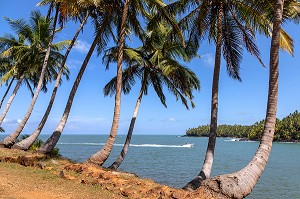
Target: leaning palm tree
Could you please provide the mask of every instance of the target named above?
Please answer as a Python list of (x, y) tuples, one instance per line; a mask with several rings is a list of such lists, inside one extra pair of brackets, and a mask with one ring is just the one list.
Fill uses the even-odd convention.
[(137, 35), (141, 39), (143, 38), (143, 34), (139, 19), (135, 13), (139, 12), (141, 14), (145, 17), (151, 17), (149, 10), (161, 10), (163, 14), (159, 15), (159, 19), (164, 19), (174, 27), (176, 28), (176, 32), (179, 36), (183, 43), (183, 38), (176, 22), (170, 13), (169, 14), (165, 8), (166, 4), (161, 0), (151, 0), (147, 1), (131, 0), (125, 0), (123, 8), (122, 16), (120, 25), (118, 43), (119, 44), (118, 49), (117, 72), (116, 88), (115, 101), (114, 112), (112, 124), (109, 136), (104, 145), (99, 151), (91, 156), (85, 163), (92, 164), (96, 164), (101, 166), (107, 159), (109, 156), (114, 144), (118, 130), (120, 114), (121, 95), (122, 89), (122, 69), (123, 51), (125, 40), (126, 27), (129, 26)]
[[(39, 92), (44, 84), (45, 86), (45, 74), (47, 70), (47, 66), (49, 58), (51, 53), (53, 37), (54, 37), (58, 13), (58, 9), (57, 8), (53, 22), (53, 27), (49, 28), (51, 22), (49, 19), (43, 18), (39, 12), (33, 12), (31, 18), (31, 27), (22, 20), (14, 21), (11, 22), (18, 33), (23, 35), (27, 39), (30, 41), (37, 42), (35, 36), (37, 32), (43, 36), (49, 35), (47, 41), (48, 41), (45, 55), (43, 57), (43, 62), (41, 71), (34, 95), (30, 104), (29, 108), (20, 124), (16, 130), (11, 134), (4, 139), (0, 144), (6, 147), (10, 147), (12, 146), (23, 129), (31, 114), (35, 103), (38, 97)], [(53, 53), (58, 57), (63, 57), (57, 51)], [(52, 59), (53, 63), (57, 63), (57, 60), (53, 60)], [(40, 57), (35, 57), (35, 59), (42, 58)], [(37, 47), (43, 47), (38, 45), (37, 45)], [(17, 60), (20, 61), (25, 61), (23, 60)]]
[[(39, 48), (42, 49), (42, 47), (39, 47), (39, 43), (46, 43), (47, 37), (46, 35), (43, 35), (43, 31), (38, 31), (41, 30), (37, 27), (34, 31), (35, 32), (32, 36), (32, 38), (25, 38), (22, 34), (18, 34), (18, 38), (14, 37), (13, 35), (7, 34), (0, 38), (0, 52), (1, 50), (0, 61), (1, 73), (3, 73), (2, 77), (0, 82), (6, 82), (13, 78), (16, 82), (15, 87), (3, 110), (2, 114), (0, 116), (0, 125), (1, 125), (21, 85), (24, 84), (28, 87), (33, 97), (33, 91), (32, 86), (36, 87), (38, 82), (39, 76), (37, 73), (41, 68), (40, 66), (43, 61), (44, 54), (43, 50), (38, 50)], [(56, 52), (60, 47), (63, 43), (58, 43), (53, 45), (53, 51), (50, 55), (49, 64), (49, 69), (47, 69), (41, 90), (45, 92), (47, 91), (47, 82), (51, 82), (53, 77), (57, 76), (57, 72), (51, 67), (55, 67), (60, 59), (60, 55)], [(23, 26), (23, 30), (29, 27), (24, 27), (25, 21), (21, 20), (15, 21), (7, 18), (8, 23), (14, 28), (16, 26)], [(35, 23), (40, 23), (40, 25), (45, 27), (50, 26), (41, 19), (37, 18), (37, 22)], [(68, 71), (64, 67), (63, 73), (67, 76)], [(40, 37), (39, 41), (36, 40)]]
[(117, 70), (116, 89), (114, 111), (112, 124), (109, 136), (105, 144), (100, 151), (99, 151), (91, 156), (87, 161), (87, 163), (89, 163), (101, 165), (105, 162), (109, 155), (113, 147), (113, 146), (116, 136), (118, 129), (120, 114), (121, 101), (122, 83), (122, 72), (123, 50), (125, 41), (126, 25), (126, 24), (130, 0), (125, 0), (125, 3), (124, 3), (122, 16), (120, 28), (119, 38), (118, 45), (119, 43), (118, 50)]
[[(277, 0), (275, 6), (273, 2), (265, 1), (263, 5), (267, 5), (264, 9), (268, 8), (268, 4), (274, 7), (274, 15), (272, 36), (270, 52), (269, 86), (267, 107), (266, 116), (263, 134), (258, 148), (252, 159), (248, 164), (248, 165), (239, 171), (234, 173), (218, 176), (207, 180), (203, 182), (203, 186), (221, 195), (221, 197), (238, 198), (243, 198), (250, 194), (263, 172), (268, 160), (272, 146), (275, 128), (278, 96), (278, 86), (279, 64), (279, 55), (280, 39), (281, 25), (283, 20), (284, 0)], [(294, 1), (296, 7), (299, 2)], [(287, 4), (292, 3), (287, 0)], [(297, 13), (298, 17), (299, 13)]]
[[(136, 119), (143, 95), (147, 95), (149, 86), (152, 85), (163, 105), (166, 107), (166, 99), (161, 86), (166, 85), (168, 89), (176, 98), (178, 101), (179, 97), (188, 110), (187, 98), (189, 99), (192, 107), (194, 107), (192, 91), (200, 89), (200, 83), (194, 72), (188, 69), (177, 62), (176, 58), (184, 59), (186, 62), (194, 56), (191, 54), (187, 55), (180, 41), (171, 41), (168, 37), (172, 30), (167, 28), (161, 23), (155, 30), (148, 34), (148, 38), (145, 39), (144, 46), (136, 49), (128, 48), (124, 49), (125, 57), (125, 61), (130, 65), (123, 73), (123, 93), (128, 94), (135, 83), (135, 78), (141, 79), (141, 86), (131, 122), (128, 131), (125, 143), (121, 152), (117, 160), (108, 168), (116, 169), (120, 166), (125, 157), (128, 150), (132, 135)], [(105, 86), (104, 91), (105, 95), (113, 95), (115, 92), (116, 86), (116, 76)], [(107, 64), (114, 59), (111, 57), (114, 56), (111, 51), (107, 51), (110, 52), (107, 56)]]
[[(10, 80), (11, 80), (9, 88), (15, 79), (17, 82), (11, 95), (8, 100), (4, 109), (1, 115), (0, 116), (0, 125), (1, 125), (19, 89), (24, 79), (26, 79), (24, 74), (26, 70), (24, 65), (21, 64), (24, 64), (16, 61), (16, 60), (18, 56), (14, 56), (16, 50), (25, 46), (25, 41), (23, 36), (18, 34), (18, 38), (13, 37), (15, 36), (9, 35), (5, 35), (2, 37), (0, 37), (0, 48), (1, 56), (0, 54), (1, 79), (1, 84)], [(8, 93), (9, 87), (2, 99), (1, 104), (1, 106), (4, 100), (5, 96)], [(29, 85), (28, 81), (25, 80), (28, 84)]]
[(111, 37), (111, 31), (116, 24), (117, 24), (116, 19), (118, 19), (118, 15), (120, 8), (115, 4), (105, 2), (101, 2), (104, 4), (98, 5), (94, 5), (94, 13), (90, 15), (93, 16), (95, 25), (96, 33), (94, 40), (86, 56), (78, 73), (72, 88), (66, 105), (62, 116), (55, 130), (52, 134), (47, 140), (38, 150), (39, 153), (43, 153), (45, 154), (50, 153), (57, 143), (66, 124), (69, 116), (74, 98), (85, 70), (92, 55), (96, 47), (100, 55), (101, 50), (107, 45), (107, 38)]
[[(85, 17), (84, 17), (71, 42), (68, 47), (61, 64), (52, 93), (48, 106), (38, 126), (32, 134), (26, 138), (17, 143), (12, 146), (12, 148), (16, 148), (24, 150), (28, 150), (30, 147), (36, 140), (40, 134), (47, 120), (53, 105), (56, 95), (58, 87), (60, 83), (61, 77), (63, 73), (64, 70), (63, 70), (69, 54), (79, 34), (87, 20), (89, 16), (89, 12), (87, 10)], [(68, 10), (70, 4), (59, 4), (60, 6), (61, 17), (59, 17), (63, 20), (67, 20), (63, 18), (69, 17), (68, 16), (65, 15), (68, 14), (65, 10), (69, 11)], [(69, 18), (73, 16), (78, 13), (77, 12), (79, 6), (78, 4), (75, 8), (75, 14), (73, 13), (74, 9), (71, 12)], [(74, 8), (74, 3), (70, 5)]]
[[(256, 8), (247, 2), (233, 1), (226, 1), (222, 0), (214, 1), (206, 0), (208, 1), (178, 1), (183, 4), (180, 4), (179, 9), (184, 9), (180, 12), (186, 12), (185, 7), (193, 10), (189, 10), (188, 14), (180, 21), (180, 25), (189, 32), (190, 43), (191, 41), (197, 46), (199, 46), (199, 42), (207, 36), (209, 42), (213, 42), (216, 46), (215, 53), (215, 58), (212, 88), (211, 109), (210, 126), (210, 130), (208, 143), (204, 161), (199, 175), (185, 186), (184, 189), (193, 190), (200, 186), (202, 181), (210, 177), (213, 163), (217, 131), (218, 117), (219, 79), (220, 75), (221, 59), (222, 53), (226, 63), (226, 68), (229, 76), (235, 80), (241, 81), (240, 72), (240, 66), (242, 59), (243, 50), (246, 49), (252, 55), (257, 58), (260, 63), (264, 65), (260, 57), (260, 53), (256, 44), (254, 31), (258, 30), (268, 35), (271, 27), (272, 27), (267, 17), (258, 19), (255, 10)], [(174, 9), (180, 3), (177, 2), (169, 6)], [(287, 42), (291, 40), (286, 33)], [(252, 22), (254, 17), (257, 23)]]

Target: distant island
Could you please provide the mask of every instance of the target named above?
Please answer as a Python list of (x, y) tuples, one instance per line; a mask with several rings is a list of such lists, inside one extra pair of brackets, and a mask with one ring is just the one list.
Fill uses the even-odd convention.
[[(276, 124), (276, 128), (274, 136), (274, 141), (283, 142), (300, 142), (300, 113), (296, 110), (295, 112), (290, 114), (281, 120), (277, 118)], [(244, 140), (260, 140), (263, 132), (265, 120), (262, 120), (252, 125), (226, 125), (226, 124), (218, 126), (217, 135), (219, 137), (234, 137), (241, 138)], [(203, 125), (195, 128), (191, 128), (186, 131), (186, 136), (193, 137), (207, 137), (209, 134), (209, 125)]]

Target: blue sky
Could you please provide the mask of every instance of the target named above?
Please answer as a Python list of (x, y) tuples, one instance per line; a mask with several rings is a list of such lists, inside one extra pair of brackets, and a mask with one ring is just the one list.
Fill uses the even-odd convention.
[[(179, 135), (184, 134), (188, 128), (209, 123), (210, 116), (211, 85), (213, 69), (215, 46), (203, 41), (199, 51), (200, 59), (195, 59), (185, 65), (190, 67), (198, 76), (201, 82), (201, 91), (195, 94), (196, 109), (188, 110), (178, 101), (166, 92), (168, 109), (163, 107), (152, 89), (143, 99), (136, 123), (135, 134), (172, 134)], [(243, 124), (248, 125), (265, 118), (268, 84), (268, 72), (270, 39), (258, 36), (257, 41), (260, 49), (262, 58), (267, 67), (263, 68), (257, 60), (245, 52), (241, 66), (241, 74), (243, 82), (234, 81), (227, 76), (224, 59), (222, 61), (219, 94), (219, 124)], [(101, 58), (94, 54), (91, 59), (77, 92), (66, 128), (63, 133), (108, 134), (110, 129), (113, 114), (114, 98), (104, 97), (102, 90), (104, 86), (115, 74), (115, 65), (111, 66), (109, 71), (105, 71)], [(300, 109), (300, 96), (299, 87), (300, 83), (299, 50), (300, 45), (299, 26), (287, 24), (283, 27), (295, 40), (295, 53), (294, 58), (281, 50), (280, 57), (279, 101), (277, 117), (281, 119), (290, 113)], [(64, 80), (63, 85), (59, 88), (58, 95), (47, 123), (43, 131), (44, 134), (53, 132), (63, 112), (67, 99), (75, 78), (93, 38), (93, 30), (90, 26), (86, 26), (83, 32), (79, 37), (77, 44), (70, 54), (67, 64), (71, 71), (71, 77), (69, 81)], [(45, 14), (47, 7), (35, 7), (37, 0), (11, 0), (1, 2), (0, 13), (0, 35), (13, 32), (3, 17), (5, 16), (14, 19), (23, 18), (27, 20), (32, 10), (37, 9)], [(8, 134), (13, 131), (24, 116), (32, 98), (24, 85), (18, 93), (2, 126)], [(121, 116), (119, 134), (126, 134), (138, 94), (139, 87), (137, 84), (130, 95), (122, 95)], [(49, 85), (49, 92), (40, 94), (32, 115), (23, 132), (29, 134), (35, 129), (46, 108), (54, 85)], [(60, 34), (56, 36), (56, 40), (71, 39), (79, 24), (66, 23), (66, 27)], [(0, 90), (1, 98), (6, 88), (3, 84)]]

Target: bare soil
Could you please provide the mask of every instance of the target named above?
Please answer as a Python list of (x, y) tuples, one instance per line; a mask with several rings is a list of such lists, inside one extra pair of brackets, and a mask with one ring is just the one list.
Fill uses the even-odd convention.
[(159, 198), (163, 199), (172, 198), (184, 199), (189, 198), (198, 199), (215, 198), (211, 192), (205, 189), (200, 189), (195, 192), (188, 192), (183, 190), (161, 185), (149, 179), (141, 179), (134, 174), (109, 170), (97, 166), (81, 164), (77, 164), (66, 159), (54, 158), (48, 158), (42, 155), (34, 154), (27, 152), (11, 149), (6, 149), (0, 148), (0, 199), (34, 199), (39, 198), (48, 199), (76, 199), (89, 198), (93, 199), (136, 198), (140, 199), (145, 198)]

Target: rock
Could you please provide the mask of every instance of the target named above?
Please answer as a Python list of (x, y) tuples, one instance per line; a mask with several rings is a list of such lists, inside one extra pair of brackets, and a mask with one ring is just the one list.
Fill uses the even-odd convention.
[(53, 167), (46, 167), (43, 169), (49, 171), (53, 170)]

